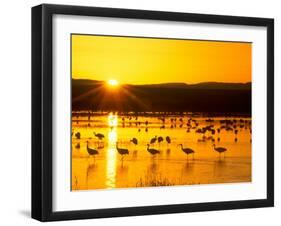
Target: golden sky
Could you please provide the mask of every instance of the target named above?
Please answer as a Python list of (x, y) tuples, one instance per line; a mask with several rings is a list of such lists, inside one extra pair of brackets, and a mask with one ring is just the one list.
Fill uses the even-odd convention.
[(128, 37), (98, 36), (90, 35), (72, 35), (72, 77), (77, 79), (80, 78), (107, 81), (111, 79), (115, 79), (122, 84), (148, 84), (174, 82), (195, 83), (211, 81), (222, 82), (251, 82), (252, 43), (224, 42), (166, 39), (136, 38)]

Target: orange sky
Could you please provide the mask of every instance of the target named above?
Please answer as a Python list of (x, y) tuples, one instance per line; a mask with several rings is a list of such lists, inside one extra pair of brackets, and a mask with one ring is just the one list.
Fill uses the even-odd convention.
[(147, 84), (173, 82), (196, 83), (209, 81), (224, 82), (247, 82), (251, 81), (251, 71), (252, 43), (246, 43), (204, 41), (163, 39), (140, 38), (86, 35), (72, 35), (72, 77), (97, 80), (106, 80), (114, 79), (123, 84)]

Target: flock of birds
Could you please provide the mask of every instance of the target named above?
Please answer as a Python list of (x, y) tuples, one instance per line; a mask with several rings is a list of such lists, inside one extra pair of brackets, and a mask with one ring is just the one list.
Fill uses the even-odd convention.
[[(155, 135), (155, 137), (151, 139), (150, 143), (147, 144), (147, 148), (146, 150), (153, 156), (157, 154), (160, 154), (160, 150), (155, 148), (151, 148), (151, 145), (155, 143), (158, 139), (158, 142), (164, 139), (162, 138), (164, 137), (156, 137)], [(129, 149), (125, 148), (120, 148), (118, 144), (118, 142), (116, 142), (116, 149), (118, 153), (122, 156), (122, 161), (124, 156), (129, 154)], [(181, 149), (187, 156), (191, 154), (193, 155), (193, 160), (195, 151), (193, 149), (189, 148), (184, 148), (182, 143), (178, 145), (182, 148)], [(90, 156), (94, 156), (99, 154), (99, 151), (95, 149), (89, 147), (89, 141), (87, 141), (87, 151)], [(215, 143), (214, 145), (213, 143), (213, 147), (215, 151), (219, 153), (219, 156), (221, 153), (225, 153), (227, 150), (227, 148), (221, 147), (216, 147)], [(138, 144), (138, 141), (136, 137), (129, 141), (133, 143), (136, 145)], [(169, 136), (168, 137), (167, 135), (166, 140), (169, 145), (171, 142), (171, 140)], [(94, 136), (103, 137), (104, 137), (104, 135), (99, 133)]]
[[(181, 118), (173, 117), (169, 119), (171, 124), (170, 128), (176, 127), (178, 122), (180, 123), (179, 128), (185, 127), (188, 134), (193, 129), (195, 133), (203, 135), (196, 142), (203, 142), (210, 141), (214, 144), (212, 146), (214, 151), (216, 151), (221, 158), (221, 154), (226, 152), (228, 148), (216, 146), (215, 141), (219, 142), (220, 142), (220, 134), (222, 130), (233, 132), (234, 136), (234, 142), (238, 141), (237, 134), (239, 133), (239, 129), (248, 129), (250, 133), (252, 132), (251, 127), (251, 120), (239, 119), (225, 119), (219, 120), (220, 126), (215, 128), (214, 122), (216, 122), (211, 118), (205, 119), (206, 124), (205, 122), (204, 126), (200, 126), (200, 124), (198, 120), (192, 118), (188, 118), (186, 122)], [(160, 144), (165, 141), (169, 146), (172, 142), (170, 137), (166, 135), (165, 139), (161, 136), (155, 136), (146, 144), (147, 148), (146, 147), (147, 152), (154, 156), (161, 153), (160, 149), (155, 148), (153, 145), (157, 143)], [(98, 148), (93, 148), (89, 146), (89, 141), (87, 141), (87, 151), (90, 156), (95, 156), (99, 154), (100, 143)], [(118, 142), (116, 142), (116, 149), (123, 159), (124, 156), (129, 154), (129, 149), (122, 147), (120, 147)], [(194, 159), (195, 150), (183, 146), (183, 144), (177, 144), (181, 149), (187, 156), (192, 155)], [(97, 133), (93, 132), (94, 136), (95, 136), (101, 144), (105, 137), (103, 133)], [(164, 117), (158, 117), (161, 123), (160, 129), (165, 129), (167, 119)], [(149, 123), (148, 121), (142, 122), (138, 121), (138, 117), (135, 117), (135, 123), (139, 126), (144, 123), (146, 127), (146, 133), (148, 129), (147, 126)], [(138, 139), (134, 137), (129, 141), (135, 145), (138, 145)], [(74, 134), (77, 139), (81, 139), (81, 134), (79, 131)], [(126, 118), (122, 116), (122, 127), (126, 122)], [(76, 148), (80, 149), (80, 143), (77, 143)], [(132, 118), (131, 116), (127, 118), (131, 122)], [(142, 131), (138, 127), (138, 132)], [(215, 139), (215, 134), (217, 134), (217, 138)], [(184, 123), (187, 126), (184, 127)]]

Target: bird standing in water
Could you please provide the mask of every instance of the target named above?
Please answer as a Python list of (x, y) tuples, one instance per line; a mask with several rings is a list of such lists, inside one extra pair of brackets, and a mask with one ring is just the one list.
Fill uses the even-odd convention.
[(161, 152), (159, 150), (152, 148), (151, 149), (149, 144), (147, 144), (147, 151), (154, 156), (155, 154), (159, 154)]
[(124, 155), (128, 155), (129, 154), (129, 150), (124, 148), (119, 148), (118, 146), (118, 142), (116, 142), (116, 148), (119, 154), (122, 156), (122, 161), (124, 156)]
[(171, 143), (171, 138), (168, 136), (166, 136), (166, 141), (168, 145)]
[(216, 147), (215, 143), (214, 145), (213, 143), (214, 150), (218, 152), (220, 157), (221, 157), (221, 153), (224, 153), (224, 158), (225, 156), (225, 151), (226, 153), (227, 149), (223, 147)]
[(160, 143), (163, 142), (163, 140), (164, 140), (162, 136), (160, 136), (156, 139), (158, 140), (158, 145), (162, 144)]
[(157, 140), (157, 136), (155, 136), (155, 137), (151, 139), (150, 144), (154, 144)]
[(138, 144), (138, 140), (135, 138), (133, 138), (129, 141), (135, 144), (136, 146)]
[(87, 151), (89, 155), (94, 157), (95, 159), (95, 155), (99, 154), (99, 152), (98, 151), (94, 149), (89, 147), (89, 143), (87, 140)]
[(188, 159), (188, 155), (191, 154), (193, 155), (193, 159), (194, 159), (194, 155), (195, 151), (190, 148), (183, 148), (183, 144), (180, 144), (181, 148), (181, 149), (187, 156)]

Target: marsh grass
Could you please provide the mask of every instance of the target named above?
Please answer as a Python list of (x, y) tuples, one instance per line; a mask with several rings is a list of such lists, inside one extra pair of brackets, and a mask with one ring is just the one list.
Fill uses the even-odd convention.
[(167, 178), (162, 177), (161, 174), (159, 174), (157, 175), (141, 177), (137, 183), (136, 182), (136, 187), (149, 187), (166, 186), (172, 186), (176, 184), (172, 182)]

